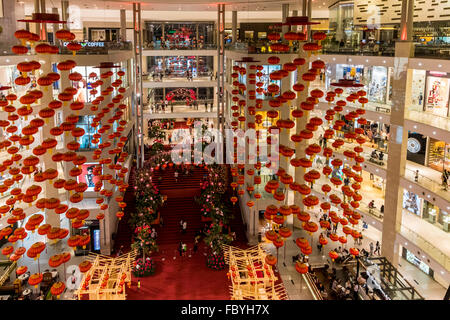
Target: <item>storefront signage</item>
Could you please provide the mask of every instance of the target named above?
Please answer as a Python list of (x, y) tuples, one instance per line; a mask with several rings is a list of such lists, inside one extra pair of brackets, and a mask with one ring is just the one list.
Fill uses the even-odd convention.
[[(82, 47), (105, 47), (105, 43), (104, 42), (100, 42), (94, 41), (96, 42), (87, 41), (83, 41), (85, 42), (78, 42), (80, 43)], [(63, 42), (64, 47), (66, 47), (69, 43), (70, 42)]]

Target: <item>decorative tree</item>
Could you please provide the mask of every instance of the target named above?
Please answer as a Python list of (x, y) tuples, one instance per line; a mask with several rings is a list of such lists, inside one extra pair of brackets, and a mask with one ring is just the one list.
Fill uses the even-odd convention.
[(214, 164), (207, 167), (208, 171), (208, 180), (204, 182), (202, 194), (195, 200), (201, 205), (203, 213), (212, 219), (209, 229), (206, 231), (204, 241), (210, 249), (207, 259), (207, 266), (212, 269), (219, 270), (223, 269), (225, 266), (222, 245), (231, 243), (232, 239), (231, 235), (227, 234), (223, 234), (223, 226), (227, 224), (231, 218), (230, 211), (226, 206), (227, 201), (223, 199), (226, 189), (226, 183), (227, 175), (226, 167), (222, 165), (218, 165)]

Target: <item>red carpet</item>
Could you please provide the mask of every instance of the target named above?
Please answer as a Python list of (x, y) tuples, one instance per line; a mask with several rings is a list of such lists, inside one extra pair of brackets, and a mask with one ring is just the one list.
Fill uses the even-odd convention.
[[(186, 257), (180, 257), (176, 250), (177, 244), (160, 246), (161, 253), (153, 257), (156, 262), (156, 271), (154, 275), (143, 278), (137, 278), (133, 277), (131, 288), (126, 288), (127, 296), (127, 300), (194, 300), (198, 299), (211, 300), (228, 300), (230, 299), (228, 286), (229, 282), (226, 274), (228, 270), (216, 271), (210, 269), (206, 267), (206, 259), (203, 254), (204, 248), (202, 243), (198, 251), (189, 258), (188, 256), (193, 246), (188, 243), (188, 252)], [(137, 280), (139, 279), (141, 283), (140, 289), (137, 288)], [(175, 255), (176, 259), (172, 259)]]
[[(133, 277), (131, 288), (127, 288), (127, 300), (164, 300), (177, 299), (181, 300), (202, 299), (210, 300), (221, 299), (229, 300), (229, 281), (226, 274), (228, 270), (216, 271), (206, 267), (206, 247), (201, 239), (198, 252), (194, 254), (193, 249), (194, 236), (197, 231), (203, 228), (204, 224), (201, 220), (200, 207), (194, 202), (194, 196), (200, 194), (200, 183), (206, 170), (199, 168), (195, 168), (193, 173), (188, 176), (183, 175), (180, 171), (178, 181), (175, 181), (173, 168), (168, 167), (163, 171), (156, 171), (153, 180), (160, 189), (161, 193), (167, 195), (168, 199), (160, 210), (163, 221), (163, 226), (157, 226), (159, 251), (151, 257), (156, 261), (156, 270), (154, 275), (148, 277), (140, 278), (140, 289), (136, 288), (138, 279)], [(129, 181), (130, 187), (124, 198), (128, 204), (126, 213), (119, 225), (116, 244), (116, 248), (123, 244), (127, 252), (132, 234), (126, 221), (130, 210), (134, 210), (134, 204), (129, 203), (136, 201), (132, 192), (134, 184), (134, 167)], [(245, 247), (247, 242), (245, 235), (245, 228), (242, 222), (239, 206), (234, 206), (233, 210), (234, 218), (230, 223), (231, 231), (236, 232), (237, 238), (233, 245)], [(180, 257), (177, 248), (180, 240), (187, 244), (188, 249), (186, 257)], [(187, 222), (187, 234), (181, 234), (179, 222), (181, 218)], [(229, 193), (224, 197), (230, 197)], [(161, 180), (157, 179), (161, 176)]]

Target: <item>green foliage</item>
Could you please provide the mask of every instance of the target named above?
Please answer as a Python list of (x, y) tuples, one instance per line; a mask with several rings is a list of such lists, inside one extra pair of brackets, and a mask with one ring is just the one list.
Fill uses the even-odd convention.
[[(230, 219), (232, 218), (231, 211), (225, 204), (229, 203), (223, 198), (226, 191), (227, 172), (225, 166), (215, 164), (207, 167), (208, 169), (208, 178), (202, 187), (202, 194), (195, 200), (201, 207), (203, 215), (212, 219), (210, 227), (205, 233), (204, 241), (211, 250), (211, 256), (216, 257), (222, 255), (222, 245), (232, 243), (232, 237), (228, 234), (223, 234), (223, 226), (229, 223)], [(207, 265), (218, 270), (222, 267), (216, 267), (220, 264), (216, 258), (208, 257)]]

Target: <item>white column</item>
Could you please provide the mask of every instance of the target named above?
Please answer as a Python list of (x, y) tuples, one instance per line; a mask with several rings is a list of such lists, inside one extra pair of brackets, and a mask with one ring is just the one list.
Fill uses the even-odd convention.
[(390, 119), (390, 136), (388, 148), (389, 152), (389, 156), (387, 162), (386, 187), (385, 194), (385, 211), (383, 219), (382, 248), (382, 254), (396, 267), (399, 257), (399, 247), (396, 243), (396, 235), (400, 230), (402, 218), (402, 206), (403, 190), (400, 186), (400, 180), (405, 171), (407, 147), (408, 131), (404, 126), (405, 110), (411, 95), (412, 79), (412, 69), (408, 69), (408, 63), (411, 56), (413, 46), (412, 42), (396, 42), (396, 56), (394, 60), (394, 75), (392, 83), (392, 107)]
[(120, 28), (121, 41), (126, 41), (126, 11), (125, 9), (121, 9), (120, 12), (120, 22), (121, 30)]
[[(286, 22), (286, 18), (288, 17), (289, 13), (289, 4), (284, 3), (283, 5), (282, 3), (282, 21), (283, 23)], [(285, 33), (289, 31), (289, 27), (287, 26), (282, 26), (282, 35), (284, 36)]]
[[(44, 75), (52, 72), (51, 54), (36, 54), (37, 59), (41, 64), (41, 69)], [(52, 152), (48, 151), (42, 156), (42, 167), (43, 171), (50, 169), (58, 170), (57, 163), (52, 160)], [(46, 108), (48, 104), (53, 100), (52, 91), (52, 85), (47, 87), (40, 87), (39, 89), (44, 93), (40, 101), (41, 105), (41, 109)], [(59, 215), (55, 213), (53, 209), (45, 209), (45, 217), (46, 223), (50, 224), (54, 227), (60, 227), (60, 219)], [(51, 117), (41, 130), (41, 141), (52, 137), (50, 131), (55, 125), (55, 118)], [(46, 198), (59, 198), (58, 189), (54, 188), (50, 180), (46, 180), (44, 190)]]
[[(69, 19), (68, 9), (69, 5), (69, 1), (67, 0), (62, 0), (61, 3), (61, 20), (64, 21), (68, 21)], [(64, 25), (64, 27), (65, 29), (70, 30), (70, 24), (68, 23)]]

